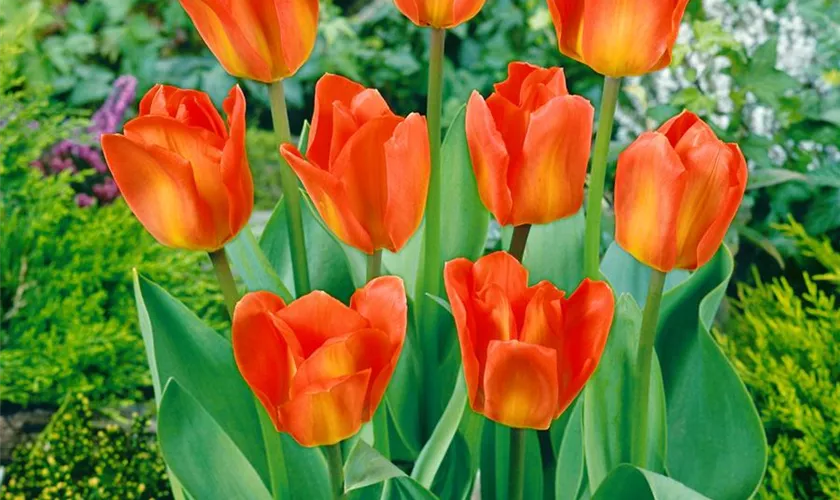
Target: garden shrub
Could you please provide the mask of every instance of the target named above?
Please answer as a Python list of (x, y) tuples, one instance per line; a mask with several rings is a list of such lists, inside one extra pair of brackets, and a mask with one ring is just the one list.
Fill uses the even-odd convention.
[(164, 464), (153, 435), (147, 432), (149, 422), (147, 417), (135, 417), (127, 431), (113, 423), (98, 429), (89, 401), (83, 394), (70, 395), (44, 431), (37, 439), (17, 448), (13, 455), (13, 461), (6, 471), (6, 480), (0, 491), (0, 500), (27, 500), (61, 498), (84, 499), (157, 499), (172, 498)]
[(68, 136), (79, 124), (67, 118), (61, 107), (48, 103), (45, 89), (26, 86), (13, 62), (19, 49), (9, 43), (0, 43), (0, 174), (3, 180), (0, 189), (0, 241), (0, 310), (0, 342), (4, 346), (0, 354), (0, 399), (6, 403), (55, 405), (69, 392), (84, 391), (99, 404), (148, 396), (151, 383), (134, 306), (132, 272), (134, 266), (168, 289), (216, 328), (225, 327), (223, 302), (205, 254), (174, 251), (159, 245), (147, 234), (122, 200), (105, 207), (77, 208), (69, 173), (45, 177), (31, 165), (47, 147)]
[(738, 284), (737, 298), (732, 301), (734, 311), (723, 332), (717, 332), (718, 339), (752, 394), (766, 429), (769, 447), (768, 468), (758, 499), (809, 499), (840, 498), (840, 318), (836, 290), (840, 289), (840, 254), (825, 240), (821, 241), (807, 235), (801, 225), (790, 223), (778, 229), (792, 239), (803, 254), (811, 256), (828, 269), (827, 273), (817, 276), (804, 275), (804, 292), (798, 293), (784, 277), (765, 282), (754, 270), (756, 285)]

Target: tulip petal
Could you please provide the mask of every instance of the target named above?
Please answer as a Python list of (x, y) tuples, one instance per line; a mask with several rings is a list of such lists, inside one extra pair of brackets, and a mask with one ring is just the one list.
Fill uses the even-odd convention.
[(666, 136), (678, 155), (683, 158), (686, 153), (692, 149), (706, 142), (718, 140), (711, 128), (696, 115), (688, 111), (684, 111), (669, 120), (660, 127), (658, 131)]
[(385, 332), (375, 329), (369, 328), (356, 331), (341, 337), (329, 339), (299, 366), (291, 387), (292, 398), (309, 391), (311, 387), (321, 387), (329, 384), (331, 380), (338, 379), (366, 370), (370, 371), (369, 388), (364, 396), (365, 402), (362, 415), (362, 421), (368, 421), (381, 400), (395, 367), (394, 348)]
[(178, 90), (176, 87), (160, 84), (156, 84), (144, 95), (139, 104), (138, 116), (142, 116), (152, 114), (167, 116), (173, 116), (168, 110), (168, 100), (171, 95)]
[(357, 433), (361, 427), (366, 393), (370, 376), (370, 369), (338, 379), (330, 381), (329, 385), (322, 387), (311, 387), (312, 391), (300, 394), (281, 407), (279, 413), (286, 429), (300, 445), (310, 447), (335, 444)]
[(235, 360), (242, 376), (263, 404), (278, 431), (282, 431), (283, 427), (277, 409), (289, 399), (292, 377), (295, 371), (295, 363), (292, 359), (289, 348), (283, 336), (278, 334), (271, 316), (286, 306), (282, 299), (268, 292), (253, 292), (244, 296), (236, 306), (232, 323), (232, 341)]
[(516, 105), (500, 94), (495, 93), (486, 100), (486, 105), (490, 111), (496, 127), (504, 142), (505, 149), (509, 158), (507, 174), (507, 179), (503, 179), (504, 185), (508, 185), (513, 172), (511, 167), (521, 163), (521, 158), (523, 154), (523, 147), (530, 119), (530, 113)]
[(577, 0), (548, 0), (549, 11), (555, 26), (559, 47), (562, 53), (578, 61), (583, 61), (583, 50), (582, 46), (583, 32), (584, 2)]
[(668, 49), (671, 38), (674, 13), (674, 1), (649, 1), (617, 2), (613, 0), (588, 0), (585, 2), (581, 52), (586, 63), (601, 74), (616, 77), (636, 75), (647, 73), (657, 64)]
[(525, 309), (523, 324), (519, 334), (519, 340), (526, 343), (552, 348), (559, 351), (563, 343), (562, 333), (563, 311), (562, 306), (565, 293), (547, 281), (543, 281), (533, 287), (534, 292)]
[(167, 109), (167, 115), (189, 126), (205, 129), (223, 141), (227, 139), (228, 133), (224, 123), (214, 104), (206, 93), (190, 89), (175, 89), (167, 99), (166, 105)]
[(677, 228), (677, 216), (685, 186), (685, 168), (665, 136), (656, 132), (648, 132), (643, 134), (620, 155), (615, 184), (616, 240), (623, 248), (638, 260), (664, 273), (673, 269), (677, 256), (676, 238)]
[(373, 253), (374, 249), (370, 236), (353, 215), (344, 189), (339, 180), (329, 173), (305, 160), (296, 147), (290, 144), (283, 144), (280, 149), (281, 154), (286, 161), (300, 179), (324, 222), (335, 234), (342, 241), (369, 254)]
[(247, 223), (253, 210), (254, 194), (253, 182), (245, 149), (245, 113), (246, 109), (245, 98), (241, 90), (237, 84), (229, 93), (223, 104), (224, 110), (228, 117), (228, 125), (230, 129), (229, 138), (223, 149), (221, 164), (222, 181), (227, 191), (227, 197), (229, 208), (228, 218), (231, 237), (235, 236)]
[(350, 109), (353, 98), (365, 90), (363, 86), (346, 78), (336, 75), (327, 73), (317, 81), (315, 89), (315, 100), (313, 116), (308, 140), (307, 157), (313, 164), (325, 170), (329, 170), (330, 160), (330, 149), (334, 127), (333, 122), (333, 114), (336, 103), (343, 104), (346, 109)]
[[(720, 141), (713, 141), (690, 150), (682, 157), (686, 168), (685, 189), (679, 211), (676, 236), (678, 255), (676, 267), (692, 270), (710, 260), (722, 241), (726, 231), (734, 218), (741, 200), (746, 182), (746, 166), (739, 150), (734, 150)], [(700, 241), (706, 240), (701, 254)]]
[(369, 322), (371, 327), (387, 333), (392, 344), (401, 345), (404, 340), (407, 328), (407, 301), (403, 280), (396, 276), (382, 276), (372, 280), (353, 294), (350, 301), (350, 308), (357, 312)]
[(487, 365), (484, 377), (484, 388), (485, 400), (484, 413), (487, 418), (511, 427), (520, 428), (547, 429), (556, 415), (558, 392), (557, 369), (557, 354), (555, 350), (540, 346), (514, 341), (492, 341), (489, 345), (487, 357)]
[(474, 18), (480, 11), (484, 5), (486, 0), (454, 0), (453, 9), (453, 18), (452, 25), (458, 25), (464, 23)]
[(667, 67), (671, 64), (673, 47), (678, 37), (681, 23), (686, 9), (689, 2), (689, 0), (677, 0), (672, 16), (671, 23), (671, 31), (667, 41), (667, 48), (666, 50), (660, 59), (650, 70), (651, 72), (660, 70)]
[[(130, 208), (147, 230), (162, 244), (172, 247), (210, 251), (218, 249), (221, 245), (213, 228), (210, 209), (199, 194), (192, 171), (188, 163), (171, 155), (164, 155), (146, 149), (124, 136), (115, 134), (104, 134), (101, 139), (103, 152), (115, 181)], [(168, 207), (164, 212), (160, 207)]]
[(285, 63), (286, 73), (281, 73), (285, 68), (275, 68), (275, 78), (287, 76), (296, 73), (309, 57), (316, 43), (319, 12), (319, 0), (274, 0), (274, 9), (276, 13), (278, 25), (276, 35), (279, 39), (279, 45), (274, 45), (270, 54), (282, 54)]
[(508, 171), (510, 159), (503, 137), (497, 127), (492, 114), (486, 102), (477, 92), (473, 92), (468, 103), (466, 113), (466, 132), (473, 169), (475, 174), (481, 201), (494, 216), (501, 225), (510, 225), (510, 214), (512, 207), (511, 192), (507, 185)]
[(401, 249), (420, 226), (426, 206), (431, 169), (430, 151), (426, 119), (417, 113), (412, 113), (394, 129), (393, 135), (385, 144), (384, 149), (386, 168), (387, 200), (384, 215), (384, 223), (390, 239), (389, 251), (396, 253)]
[[(479, 333), (476, 328), (472, 294), (473, 281), (472, 277), (473, 263), (463, 257), (446, 262), (444, 269), (444, 280), (445, 288), (455, 322), (459, 341), (466, 384), (471, 408), (478, 412), (482, 412), (484, 403), (480, 385), (482, 380), (481, 373), (481, 364), (478, 357), (479, 352), (476, 347), (476, 338)], [(486, 345), (481, 351), (483, 360), (486, 355)]]
[(419, 0), (394, 0), (395, 4), (399, 11), (415, 24), (419, 26), (423, 25), (421, 20), (418, 2)]
[(594, 372), (600, 360), (606, 344), (614, 316), (615, 299), (612, 291), (607, 283), (586, 278), (577, 289), (563, 304), (562, 347), (558, 349), (559, 367), (558, 378), (559, 386), (557, 417), (568, 407)]
[(422, 0), (420, 3), (421, 8), (425, 11), (423, 16), (428, 25), (438, 28), (444, 28), (452, 26), (454, 23), (453, 0)]
[(532, 224), (542, 224), (573, 215), (582, 206), (587, 165), (590, 153), (594, 109), (586, 99), (578, 96), (562, 96), (553, 99), (532, 115), (524, 143), (522, 163), (514, 166), (511, 174), (511, 194), (514, 201), (511, 219), (513, 225)]
[(525, 62), (517, 61), (509, 62), (508, 69), (508, 77), (504, 81), (494, 84), (495, 93), (501, 95), (511, 103), (517, 106), (521, 103), (521, 92), (524, 81), (532, 74), (541, 70), (541, 67)]
[(561, 68), (553, 67), (555, 68), (541, 68), (531, 74), (523, 81), (520, 96), (519, 106), (524, 109), (533, 112), (544, 106), (547, 102), (556, 97), (568, 95), (568, 91), (566, 86), (564, 73)]
[(396, 128), (403, 120), (395, 116), (377, 118), (362, 125), (346, 144), (332, 166), (331, 173), (341, 182), (351, 213), (370, 236), (374, 248), (392, 248), (391, 239), (385, 224), (385, 217), (388, 201), (388, 186), (385, 144), (391, 139)]
[(307, 358), (328, 340), (335, 337), (340, 337), (351, 332), (368, 327), (368, 322), (359, 314), (326, 293), (321, 291), (314, 291), (304, 296), (299, 298), (277, 313), (276, 317), (283, 321), (294, 333), (300, 343), (303, 358)]
[(515, 301), (526, 292), (528, 281), (528, 271), (518, 260), (508, 253), (503, 251), (497, 251), (481, 258), (473, 266), (474, 288), (477, 294), (481, 294), (489, 285), (498, 285), (507, 297)]
[[(233, 14), (229, 0), (180, 0), (182, 5), (195, 25), (205, 43), (227, 71), (235, 76), (257, 79), (264, 82), (272, 81), (272, 68), (265, 57), (266, 51), (261, 53), (259, 44), (255, 38), (259, 29), (254, 29), (254, 16), (249, 14), (244, 19)], [(249, 2), (231, 2), (235, 5)]]

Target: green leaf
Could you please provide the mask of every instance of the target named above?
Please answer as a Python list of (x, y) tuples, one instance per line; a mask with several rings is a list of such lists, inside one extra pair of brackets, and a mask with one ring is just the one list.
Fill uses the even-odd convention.
[[(623, 294), (618, 300), (614, 321), (605, 350), (597, 369), (585, 388), (583, 402), (583, 421), (586, 462), (590, 488), (596, 489), (612, 470), (620, 464), (631, 462), (632, 439), (635, 431), (634, 400), (636, 392), (637, 354), (642, 313), (630, 294)], [(656, 471), (664, 471), (666, 440), (666, 421), (664, 389), (658, 361), (654, 352), (650, 378), (650, 398), (648, 408), (648, 455), (645, 468)]]
[(708, 498), (678, 482), (665, 476), (629, 465), (625, 464), (613, 470), (593, 496), (593, 500), (709, 500)]
[[(582, 210), (573, 216), (555, 221), (549, 224), (533, 226), (530, 231), (524, 255), (523, 262), (530, 272), (530, 283), (535, 283), (542, 280), (548, 280), (562, 290), (570, 292), (575, 290), (584, 277), (583, 268), (583, 245), (585, 229), (585, 218)], [(505, 248), (509, 247), (512, 234), (512, 227), (504, 227), (503, 232), (503, 243)]]
[(582, 401), (577, 401), (566, 412), (572, 412), (561, 442), (557, 459), (557, 466), (555, 478), (555, 500), (573, 500), (580, 498), (580, 494), (586, 486), (586, 480), (583, 421), (583, 406)]
[(809, 179), (803, 174), (795, 171), (779, 168), (760, 168), (750, 173), (747, 189), (750, 190), (763, 188), (794, 181), (806, 182)]
[[(601, 271), (609, 282), (616, 296), (628, 293), (633, 297), (640, 308), (644, 307), (651, 274), (651, 269), (638, 261), (614, 242), (608, 249), (601, 264)], [(681, 270), (674, 270), (667, 275), (664, 289), (667, 291), (689, 278), (689, 273)]]
[[(355, 289), (348, 267), (346, 255), (338, 242), (316, 219), (301, 200), (302, 214), (310, 280), (313, 290), (322, 290), (342, 301), (347, 302)], [(259, 244), (268, 261), (282, 282), (293, 286), (294, 282), (286, 214), (285, 200), (281, 198), (273, 211), (259, 240)]]
[(462, 371), (459, 371), (456, 384), (451, 397), (443, 414), (428, 441), (421, 451), (410, 475), (426, 488), (430, 488), (457, 431), (463, 416), (466, 405), (466, 385)]
[[(483, 500), (505, 500), (508, 496), (508, 492), (510, 465), (510, 428), (485, 418), (481, 450), (481, 495)], [(540, 465), (542, 459), (536, 431), (526, 429), (525, 444), (525, 482), (523, 498), (532, 499), (543, 498), (543, 471)]]
[(287, 302), (292, 302), (293, 296), (275, 271), (250, 229), (246, 226), (236, 238), (225, 246), (226, 252), (237, 275), (241, 277), (249, 291), (269, 291), (277, 295)]
[(259, 475), (237, 445), (202, 406), (174, 380), (170, 379), (165, 388), (159, 411), (158, 435), (163, 456), (167, 464), (176, 475), (187, 492), (194, 498), (245, 498), (257, 500), (270, 500), (272, 497)]
[[(436, 498), (433, 494), (423, 487), (375, 450), (363, 440), (359, 440), (351, 451), (344, 466), (345, 488), (346, 493), (390, 480), (394, 480), (397, 497), (389, 496), (386, 498), (427, 499), (432, 499)], [(387, 496), (383, 492), (383, 497)]]
[(134, 286), (140, 323), (151, 371), (156, 400), (160, 402), (162, 391), (160, 382), (173, 378), (179, 381), (180, 387), (189, 393), (216, 422), (249, 461), (265, 483), (269, 484), (269, 467), (277, 464), (267, 464), (266, 445), (277, 454), (282, 454), (288, 480), (288, 498), (325, 499), (330, 498), (327, 463), (318, 450), (300, 447), (289, 435), (272, 432), (264, 437), (260, 429), (260, 422), (254, 397), (242, 378), (235, 364), (230, 343), (206, 325), (182, 304), (161, 288), (144, 277), (135, 274)]

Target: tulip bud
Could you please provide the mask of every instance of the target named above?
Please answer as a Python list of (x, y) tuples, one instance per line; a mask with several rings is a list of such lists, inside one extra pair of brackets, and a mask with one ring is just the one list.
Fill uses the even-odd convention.
[(231, 90), (223, 106), (228, 117), (227, 127), (206, 93), (161, 85), (156, 85), (144, 96), (140, 104), (139, 115), (125, 124), (123, 134), (103, 134), (101, 140), (102, 150), (114, 179), (127, 203), (139, 220), (158, 241), (167, 246), (194, 250), (215, 251), (225, 245), (246, 225), (253, 208), (253, 184), (245, 149), (245, 99), (238, 85)]
[(465, 378), (471, 407), (488, 418), (510, 427), (545, 429), (569, 406), (595, 370), (605, 347), (614, 312), (614, 296), (606, 282), (585, 280), (570, 297), (545, 280), (529, 288), (527, 270), (507, 252), (495, 252), (473, 263), (460, 257), (445, 265), (444, 279), (459, 337)]
[(568, 94), (563, 70), (559, 68), (543, 68), (520, 62), (509, 64), (509, 79), (495, 85), (495, 91), (486, 101), (475, 91), (467, 104), (466, 131), (469, 148), (481, 200), (501, 225), (545, 224), (576, 213), (582, 206), (587, 165), (590, 153), (594, 110), (586, 99)]
[(308, 140), (306, 159), (293, 144), (282, 144), (280, 152), (300, 179), (326, 225), (344, 242), (369, 254), (383, 248), (395, 252), (400, 250), (420, 225), (426, 203), (430, 172), (430, 151), (425, 117), (415, 113), (403, 118), (394, 114), (378, 92), (336, 75), (326, 74), (318, 81), (315, 91), (315, 108)]
[(484, 5), (486, 0), (394, 0), (395, 4), (402, 14), (408, 18), (415, 24), (422, 27), (431, 27), (441, 29), (447, 29), (455, 27), (475, 17)]
[(235, 360), (243, 377), (262, 403), (278, 431), (288, 433), (301, 445), (309, 447), (335, 444), (357, 433), (363, 423), (370, 421), (382, 399), (397, 363), (405, 338), (407, 323), (407, 301), (402, 280), (392, 275), (371, 280), (364, 288), (355, 291), (349, 308), (323, 292), (316, 291), (302, 297), (286, 306), (282, 299), (268, 292), (249, 292), (237, 305), (233, 316), (232, 337)]
[(589, 66), (597, 72), (610, 77), (634, 76), (656, 71), (668, 66), (671, 62), (672, 50), (678, 34), (681, 20), (689, 0), (547, 0), (549, 9), (556, 30), (560, 52)]
[(743, 198), (747, 181), (747, 165), (737, 144), (727, 144), (719, 140), (709, 126), (694, 114), (686, 111), (662, 125), (658, 131), (644, 133), (619, 156), (615, 185), (616, 242), (638, 260), (659, 271), (667, 272), (675, 268), (694, 270), (708, 262), (719, 248)]
[(202, 38), (227, 72), (234, 76), (270, 83), (293, 75), (309, 57), (316, 41), (319, 9), (318, 0), (180, 0), (182, 6), (192, 20)]

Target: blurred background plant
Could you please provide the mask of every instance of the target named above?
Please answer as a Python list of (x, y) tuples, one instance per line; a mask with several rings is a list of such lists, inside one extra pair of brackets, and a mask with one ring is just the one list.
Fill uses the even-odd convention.
[[(93, 414), (130, 405), (149, 409), (150, 382), (133, 304), (132, 267), (139, 267), (218, 329), (227, 327), (220, 297), (204, 256), (161, 248), (139, 225), (119, 197), (97, 145), (100, 133), (119, 130), (124, 120), (134, 116), (138, 98), (157, 82), (205, 90), (218, 105), (236, 80), (225, 73), (206, 49), (177, 1), (171, 0), (19, 0), (0, 7), (0, 199), (0, 254), (0, 403), (0, 432), (8, 416), (38, 409), (53, 413), (69, 393), (83, 393)], [(828, 423), (837, 421), (838, 370), (836, 285), (816, 277), (840, 273), (823, 241), (840, 241), (840, 4), (835, 0), (690, 0), (672, 66), (662, 72), (625, 81), (612, 151), (616, 154), (641, 131), (652, 128), (685, 107), (709, 120), (723, 138), (740, 143), (751, 168), (749, 191), (728, 242), (738, 255), (729, 316), (721, 324), (719, 338), (755, 395), (773, 445), (764, 498), (828, 498), (837, 494), (837, 430)], [(322, 0), (319, 36), (312, 58), (286, 85), (294, 131), (311, 115), (315, 81), (325, 72), (339, 73), (379, 89), (399, 114), (425, 109), (427, 37), (395, 10), (391, 0)], [(598, 103), (602, 79), (586, 67), (560, 55), (545, 0), (490, 0), (477, 18), (448, 34), (444, 124), (452, 119), (474, 88), (487, 95), (513, 59), (564, 67), (571, 90)], [(248, 152), (255, 178), (257, 215), (264, 218), (279, 197), (278, 159), (264, 87), (240, 80), (248, 98)], [(17, 453), (1, 498), (34, 498), (51, 492), (50, 479), (22, 479), (11, 489), (9, 477), (28, 478), (46, 458), (35, 447)], [(826, 424), (827, 437), (801, 428), (817, 413)], [(158, 475), (137, 479), (159, 498)], [(108, 453), (90, 453), (85, 460), (104, 460)], [(111, 440), (117, 448), (130, 441)]]

